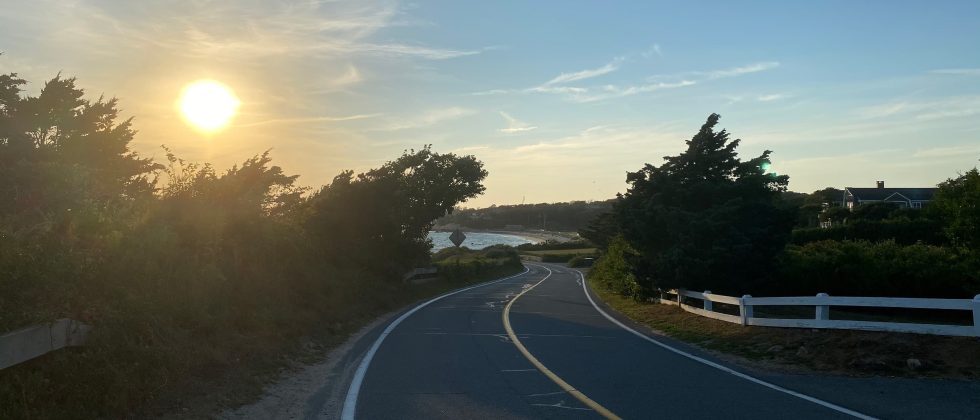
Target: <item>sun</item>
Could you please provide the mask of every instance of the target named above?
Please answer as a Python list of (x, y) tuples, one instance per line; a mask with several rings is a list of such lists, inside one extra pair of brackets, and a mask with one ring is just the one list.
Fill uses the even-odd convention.
[(197, 129), (209, 133), (218, 131), (227, 126), (237, 111), (240, 101), (228, 87), (216, 81), (210, 80), (199, 80), (188, 85), (183, 89), (178, 102), (180, 111), (185, 120)]

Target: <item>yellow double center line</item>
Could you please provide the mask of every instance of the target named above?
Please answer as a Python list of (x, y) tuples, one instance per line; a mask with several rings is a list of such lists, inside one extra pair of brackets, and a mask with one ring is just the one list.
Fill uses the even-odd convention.
[(546, 367), (534, 356), (533, 356), (517, 337), (512, 327), (509, 319), (509, 315), (511, 308), (516, 301), (525, 294), (546, 280), (552, 275), (552, 271), (546, 267), (540, 266), (549, 272), (542, 280), (527, 288), (508, 302), (504, 309), (502, 317), (504, 326), (509, 338), (513, 343), (529, 362), (566, 392), (607, 419), (613, 419), (620, 420), (618, 416), (577, 390)]

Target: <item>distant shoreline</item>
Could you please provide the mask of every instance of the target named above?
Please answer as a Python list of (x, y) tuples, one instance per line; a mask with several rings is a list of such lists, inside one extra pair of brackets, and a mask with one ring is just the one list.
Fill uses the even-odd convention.
[[(524, 238), (535, 243), (540, 243), (548, 241), (563, 242), (567, 242), (578, 239), (578, 234), (574, 232), (538, 231), (522, 231), (494, 230), (476, 229), (464, 227), (460, 227), (464, 232), (485, 233), (490, 233), (514, 236)], [(451, 232), (456, 228), (443, 227), (433, 228), (433, 231), (446, 232)]]

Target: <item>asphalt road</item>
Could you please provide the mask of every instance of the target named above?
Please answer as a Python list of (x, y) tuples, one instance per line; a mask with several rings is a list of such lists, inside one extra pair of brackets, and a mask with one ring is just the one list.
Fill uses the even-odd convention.
[[(974, 418), (980, 407), (980, 386), (977, 382), (908, 380), (889, 378), (855, 378), (751, 372), (726, 363), (685, 344), (626, 329), (643, 330), (626, 320), (612, 321), (591, 303), (576, 271), (557, 265), (528, 264), (529, 271), (517, 277), (453, 294), (402, 314), (382, 331), (367, 336), (359, 351), (360, 374), (355, 375), (344, 409), (346, 415), (362, 419), (532, 419), (595, 419), (605, 411), (621, 418), (771, 418), (815, 419), (869, 417), (894, 418)], [(508, 317), (513, 336), (505, 330), (504, 310), (511, 301)]]

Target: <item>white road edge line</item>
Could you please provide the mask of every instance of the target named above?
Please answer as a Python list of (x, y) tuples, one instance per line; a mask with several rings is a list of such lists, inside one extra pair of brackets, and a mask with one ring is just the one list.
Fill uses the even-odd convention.
[(436, 297), (417, 306), (403, 314), (388, 325), (374, 342), (359, 364), (347, 392), (342, 410), (341, 420), (355, 420), (356, 405), (362, 383), (372, 360), (379, 347), (387, 336), (403, 321), (417, 311), (432, 303), (444, 298), (450, 296), (466, 291), (490, 285), (515, 278), (526, 274), (530, 271), (529, 267), (525, 266), (525, 270), (521, 273), (504, 278), (456, 290)]
[(868, 420), (877, 420), (877, 418), (807, 395), (785, 388), (740, 372), (665, 344), (658, 341), (625, 325), (601, 309), (591, 297), (586, 286), (583, 273), (578, 270), (574, 270), (580, 277), (584, 293), (594, 308), (608, 320), (638, 337), (657, 345), (672, 352), (738, 377), (774, 390), (785, 393), (839, 412), (858, 418)]

